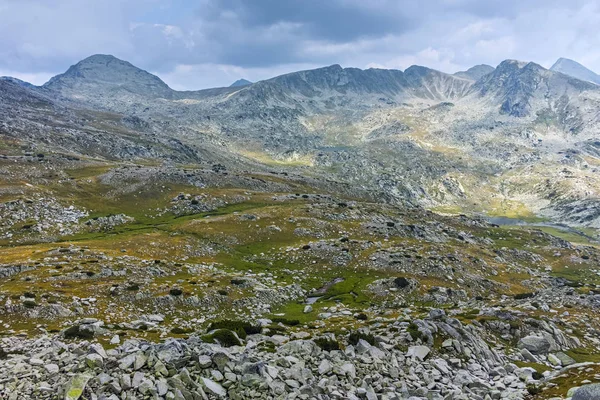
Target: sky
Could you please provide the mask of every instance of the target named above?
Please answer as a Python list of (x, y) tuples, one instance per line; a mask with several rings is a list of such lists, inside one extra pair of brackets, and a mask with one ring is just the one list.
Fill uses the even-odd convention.
[(257, 81), (289, 72), (335, 64), (347, 67), (405, 69), (414, 63), (451, 73), (484, 63), (495, 66), (505, 59), (534, 61), (548, 68), (560, 57), (571, 58), (600, 73), (600, 1), (596, 0), (208, 0), (0, 0), (0, 75), (13, 76), (35, 84), (41, 84), (92, 54), (111, 54), (157, 75), (174, 89), (187, 90), (226, 86), (241, 78)]

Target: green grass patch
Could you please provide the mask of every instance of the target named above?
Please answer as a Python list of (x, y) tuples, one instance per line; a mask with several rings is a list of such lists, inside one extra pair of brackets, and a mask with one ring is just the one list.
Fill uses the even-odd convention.
[(600, 354), (597, 350), (590, 348), (575, 348), (577, 349), (572, 349), (565, 351), (565, 354), (573, 358), (576, 362), (580, 363), (587, 362), (593, 362), (597, 363), (600, 362)]

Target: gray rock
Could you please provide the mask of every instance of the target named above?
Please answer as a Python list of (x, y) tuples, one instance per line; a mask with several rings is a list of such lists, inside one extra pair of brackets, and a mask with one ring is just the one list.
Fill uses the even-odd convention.
[(77, 374), (70, 380), (65, 389), (65, 400), (78, 400), (82, 395), (85, 388), (87, 384), (91, 378), (91, 376), (87, 374)]
[(59, 366), (56, 364), (55, 364), (49, 363), (51, 364), (46, 364), (44, 367), (46, 371), (50, 374), (55, 374), (59, 372)]
[(136, 356), (135, 354), (129, 354), (121, 359), (119, 362), (119, 368), (123, 370), (125, 370), (129, 368), (134, 364)]
[(90, 368), (93, 369), (102, 367), (104, 364), (104, 359), (99, 354), (93, 353), (92, 354), (88, 354), (85, 358), (86, 365)]
[(219, 384), (215, 382), (210, 379), (202, 377), (202, 381), (204, 386), (208, 392), (216, 396), (220, 397), (224, 397), (227, 395), (227, 391)]
[(564, 366), (569, 366), (574, 364), (577, 362), (573, 358), (562, 352), (557, 352), (555, 355), (560, 361), (563, 367)]
[(93, 343), (95, 344), (90, 345), (90, 350), (91, 350), (98, 354), (103, 358), (107, 358), (107, 354), (104, 349), (102, 345), (98, 343)]
[(552, 365), (557, 366), (561, 366), (562, 364), (561, 360), (556, 356), (553, 354), (549, 354), (548, 356), (548, 360)]
[(578, 388), (573, 395), (572, 400), (596, 400), (600, 399), (600, 384), (588, 384), (590, 385), (585, 385)]
[(165, 396), (167, 393), (169, 389), (169, 387), (166, 380), (163, 378), (162, 378), (158, 380), (156, 384), (156, 390), (158, 395), (161, 396)]
[(408, 352), (407, 350), (406, 356), (418, 359), (422, 362), (427, 356), (430, 352), (430, 349), (426, 346), (421, 346), (423, 345), (419, 346), (413, 346), (409, 347)]
[(537, 355), (542, 354), (547, 354), (550, 348), (551, 344), (546, 338), (538, 336), (527, 336), (523, 338), (518, 342), (518, 347), (522, 349), (526, 349), (532, 353)]
[(213, 361), (212, 360), (210, 356), (204, 355), (202, 355), (198, 357), (198, 362), (201, 368), (209, 368), (212, 364)]
[(526, 361), (534, 362), (538, 362), (537, 358), (528, 350), (524, 348), (520, 350), (520, 352), (523, 357)]
[(333, 368), (331, 362), (325, 359), (321, 361), (318, 368), (318, 372), (320, 375), (324, 375), (330, 372)]
[(143, 352), (139, 352), (135, 354), (134, 369), (137, 370), (138, 370), (142, 368), (146, 363), (148, 359), (148, 358)]
[(131, 385), (133, 388), (138, 388), (142, 382), (145, 376), (143, 372), (142, 372), (136, 371), (138, 372), (135, 372), (132, 380)]
[(443, 319), (446, 315), (445, 311), (441, 309), (431, 309), (429, 313), (429, 318), (432, 319), (436, 320)]

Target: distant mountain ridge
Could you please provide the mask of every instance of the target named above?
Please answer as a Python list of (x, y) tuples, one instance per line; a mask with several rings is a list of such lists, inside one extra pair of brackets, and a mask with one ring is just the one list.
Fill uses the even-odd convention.
[(600, 75), (599, 75), (577, 62), (566, 58), (559, 58), (555, 63), (550, 69), (550, 70), (568, 75), (576, 78), (582, 80), (592, 82), (596, 84), (600, 85)]
[[(10, 81), (0, 81), (0, 128), (32, 143), (41, 142), (99, 157), (128, 160), (132, 157), (193, 162), (205, 158), (240, 159), (311, 167), (310, 174), (376, 193), (387, 202), (417, 205), (464, 207), (478, 210), (513, 204), (570, 223), (600, 224), (600, 215), (593, 214), (600, 206), (589, 194), (600, 193), (600, 180), (596, 189), (596, 160), (600, 151), (596, 133), (600, 128), (600, 86), (532, 63), (506, 59), (495, 68), (483, 65), (452, 75), (422, 66), (412, 66), (404, 70), (344, 68), (338, 65), (290, 73), (248, 85), (191, 91), (175, 91), (156, 76), (112, 56), (98, 55), (82, 60), (41, 87), (29, 87)], [(61, 123), (50, 135), (47, 126), (55, 125)], [(553, 174), (563, 174), (555, 180), (546, 179)], [(482, 186), (473, 182), (489, 182)]]
[[(301, 120), (315, 114), (330, 113), (337, 115), (359, 112), (413, 102), (435, 104), (441, 102), (468, 104), (475, 100), (484, 108), (485, 112), (521, 118), (532, 117), (541, 112), (570, 132), (582, 130), (587, 123), (580, 115), (578, 99), (579, 93), (598, 89), (594, 84), (543, 68), (539, 64), (508, 60), (499, 64), (497, 68), (485, 65), (479, 65), (453, 75), (415, 65), (404, 70), (343, 68), (337, 64), (326, 67), (289, 73), (249, 85), (184, 92), (173, 90), (158, 77), (110, 55), (94, 55), (79, 62), (41, 87), (31, 89), (47, 96), (121, 113), (132, 114), (144, 108), (151, 114), (178, 115), (178, 122), (188, 121), (211, 130), (237, 131), (238, 126), (232, 122), (242, 116), (247, 121), (253, 121), (256, 127), (266, 124), (265, 129), (277, 128), (289, 132), (291, 142), (303, 138), (306, 133)], [(197, 121), (200, 115), (212, 114), (210, 121)], [(253, 137), (253, 130), (244, 130), (244, 137)], [(289, 119), (281, 119), (282, 112), (289, 114)], [(275, 145), (274, 141), (264, 141), (268, 145)]]
[[(70, 68), (64, 73), (53, 78), (41, 88), (44, 92), (86, 102), (120, 112), (130, 112), (132, 106), (143, 99), (158, 99), (177, 100), (194, 99), (196, 112), (222, 96), (222, 100), (232, 104), (246, 101), (245, 114), (253, 112), (260, 116), (263, 105), (275, 100), (311, 113), (318, 112), (325, 104), (300, 102), (302, 98), (328, 102), (346, 108), (363, 108), (368, 104), (390, 104), (411, 101), (460, 101), (475, 93), (480, 97), (488, 97), (488, 102), (497, 103), (499, 113), (519, 117), (531, 115), (544, 106), (541, 102), (541, 94), (537, 94), (540, 81), (547, 81), (553, 90), (545, 94), (546, 100), (558, 104), (558, 100), (565, 91), (572, 94), (582, 91), (596, 89), (591, 83), (573, 78), (565, 78), (534, 63), (525, 63), (512, 60), (503, 61), (497, 68), (485, 65), (479, 65), (452, 75), (421, 66), (412, 66), (404, 70), (343, 68), (337, 64), (326, 67), (290, 73), (252, 84), (226, 88), (184, 92), (179, 92), (172, 89), (158, 77), (136, 67), (129, 63), (107, 55), (94, 55), (83, 60)], [(230, 98), (233, 89), (243, 89)], [(355, 97), (368, 95), (370, 99), (366, 104), (366, 98)], [(552, 112), (562, 112), (560, 107)]]

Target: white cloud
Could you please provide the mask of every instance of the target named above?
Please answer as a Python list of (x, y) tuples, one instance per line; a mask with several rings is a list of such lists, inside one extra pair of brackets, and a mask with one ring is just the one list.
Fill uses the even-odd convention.
[(508, 58), (534, 61), (548, 67), (560, 56), (572, 58), (600, 72), (597, 28), (600, 23), (600, 3), (594, 0), (574, 0), (567, 2), (559, 0), (409, 0), (401, 2), (394, 0), (355, 0), (307, 1), (317, 9), (296, 7), (293, 16), (282, 3), (267, 8), (262, 1), (206, 0), (194, 2), (193, 8), (186, 2), (167, 0), (0, 0), (0, 71), (37, 83), (48, 78), (48, 71), (63, 71), (70, 65), (91, 54), (108, 53), (127, 60), (144, 69), (155, 71), (176, 89), (193, 89), (226, 85), (241, 77), (253, 80), (264, 79), (285, 72), (337, 63), (345, 66), (398, 68), (403, 70), (414, 63), (450, 72), (482, 63), (495, 65)]
[(446, 48), (438, 49), (428, 47), (414, 54), (403, 55), (391, 59), (381, 64), (369, 64), (370, 67), (376, 65), (380, 68), (387, 68), (404, 70), (413, 65), (420, 65), (450, 73), (457, 71), (461, 67), (453, 62), (454, 54), (452, 50)]
[(261, 68), (248, 68), (232, 65), (207, 63), (191, 65), (180, 64), (176, 66), (169, 72), (158, 74), (171, 88), (178, 90), (193, 90), (216, 87), (225, 87), (242, 78), (255, 82), (271, 78), (280, 75), (301, 70), (311, 69), (319, 67), (319, 65), (311, 64), (290, 64)]

